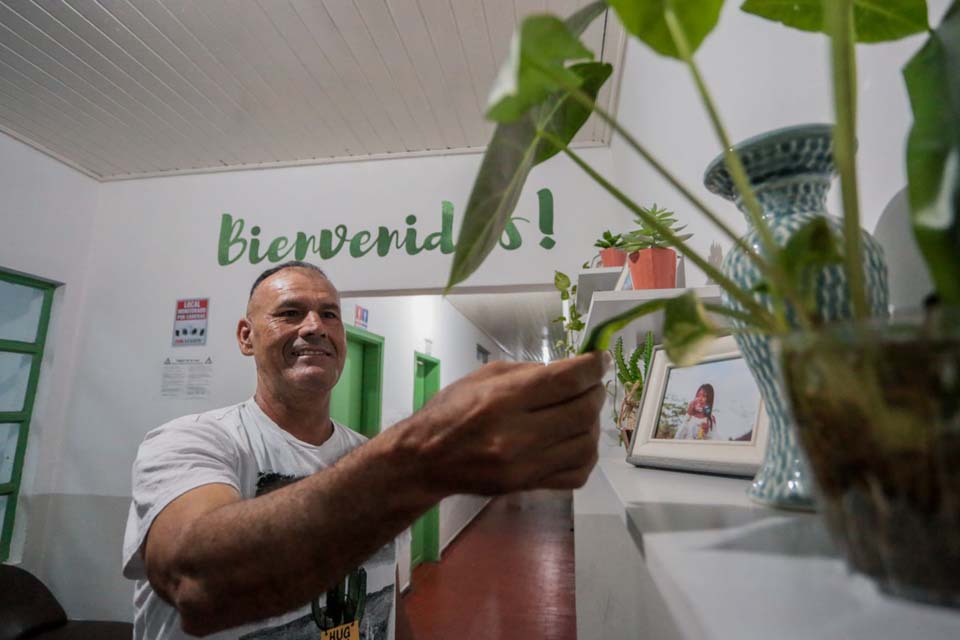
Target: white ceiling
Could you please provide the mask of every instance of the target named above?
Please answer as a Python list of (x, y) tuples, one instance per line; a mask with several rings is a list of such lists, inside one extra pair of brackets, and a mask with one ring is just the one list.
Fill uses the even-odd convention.
[(550, 361), (566, 357), (555, 348), (556, 341), (563, 338), (563, 331), (558, 323), (551, 322), (562, 313), (560, 297), (556, 290), (509, 293), (450, 294), (445, 298), (476, 326), (516, 359), (527, 361), (542, 361), (544, 343), (548, 347)]
[[(383, 157), (482, 151), (492, 127), (482, 117), (485, 100), (519, 17), (546, 10), (566, 16), (590, 0), (0, 0), (0, 129), (99, 180), (256, 167), (348, 161)], [(621, 65), (624, 37), (617, 21), (600, 18), (583, 37), (599, 58)], [(596, 119), (586, 125), (575, 140), (581, 146), (608, 142), (608, 128)], [(603, 90), (598, 101), (611, 111), (619, 73)]]

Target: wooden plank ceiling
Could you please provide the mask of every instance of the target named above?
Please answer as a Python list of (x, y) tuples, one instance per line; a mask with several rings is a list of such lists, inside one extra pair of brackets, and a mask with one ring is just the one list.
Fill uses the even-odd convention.
[[(590, 0), (0, 0), (0, 129), (99, 180), (258, 167), (335, 162), (387, 157), (482, 151), (492, 128), (482, 117), (487, 94), (507, 50), (515, 25), (524, 15), (546, 11), (566, 16)], [(619, 67), (625, 38), (616, 21), (600, 18), (583, 37), (597, 56)], [(575, 142), (580, 145), (606, 144), (609, 131), (597, 118), (586, 125)], [(607, 83), (599, 102), (610, 110), (620, 74)]]
[(557, 290), (505, 293), (448, 294), (445, 299), (449, 302), (469, 320), (515, 359), (519, 361), (543, 361), (546, 354), (548, 361), (563, 359), (568, 356), (557, 348), (556, 342), (565, 338), (562, 326), (551, 321), (564, 313)]

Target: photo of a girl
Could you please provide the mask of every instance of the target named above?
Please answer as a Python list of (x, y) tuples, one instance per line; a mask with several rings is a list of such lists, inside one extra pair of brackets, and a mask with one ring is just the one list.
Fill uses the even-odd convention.
[(742, 357), (708, 361), (688, 367), (668, 366), (656, 423), (651, 438), (659, 440), (690, 441), (715, 441), (750, 443), (753, 438), (753, 429), (757, 420), (760, 404), (759, 391)]
[(708, 383), (699, 387), (693, 400), (688, 403), (687, 409), (682, 421), (674, 436), (674, 439), (685, 439), (708, 440), (716, 438), (717, 428), (717, 419), (713, 412), (715, 396), (714, 387)]

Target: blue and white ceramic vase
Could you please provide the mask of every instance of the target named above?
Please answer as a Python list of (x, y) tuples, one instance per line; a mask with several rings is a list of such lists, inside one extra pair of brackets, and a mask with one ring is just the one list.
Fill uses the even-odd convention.
[[(741, 159), (777, 244), (783, 246), (804, 224), (817, 217), (825, 218), (838, 235), (842, 234), (842, 221), (826, 213), (825, 200), (835, 174), (831, 125), (801, 125), (771, 132), (749, 139), (733, 148)], [(780, 363), (774, 352), (771, 338), (753, 335), (738, 335), (736, 339), (758, 384), (770, 418), (770, 433), (765, 459), (748, 492), (751, 499), (771, 507), (813, 510), (813, 478), (797, 442), (796, 429), (783, 387)], [(853, 316), (843, 267), (838, 265), (824, 269), (818, 277), (816, 295), (819, 314), (826, 323)], [(881, 247), (868, 233), (862, 232), (867, 295), (872, 314), (880, 316), (887, 314), (887, 273)], [(760, 272), (741, 249), (734, 247), (724, 260), (722, 272), (744, 290), (751, 291), (761, 279)], [(736, 203), (746, 216), (746, 208), (726, 169), (722, 154), (712, 162), (705, 173), (704, 183), (710, 191)], [(758, 253), (765, 255), (748, 214), (749, 231), (743, 240)], [(722, 302), (731, 309), (742, 310), (741, 305), (724, 293)], [(769, 300), (758, 294), (757, 299), (771, 309)]]

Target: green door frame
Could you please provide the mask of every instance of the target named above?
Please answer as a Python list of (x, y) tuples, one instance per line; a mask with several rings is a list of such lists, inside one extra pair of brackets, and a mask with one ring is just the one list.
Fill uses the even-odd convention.
[(370, 439), (380, 432), (382, 408), (384, 345), (386, 341), (383, 337), (358, 327), (345, 325), (347, 339), (362, 343), (364, 355), (362, 366), (362, 424), (359, 432)]
[(0, 270), (0, 280), (41, 290), (43, 297), (36, 335), (33, 342), (25, 342), (9, 340), (0, 340), (0, 352), (30, 354), (32, 359), (23, 405), (19, 411), (9, 412), (0, 412), (0, 423), (19, 425), (18, 436), (10, 482), (0, 484), (0, 496), (8, 498), (0, 536), (0, 563), (8, 559), (12, 537), (17, 503), (21, 482), (22, 471), (31, 421), (44, 351), (54, 292), (56, 284), (5, 271)]
[[(414, 351), (414, 388), (413, 409), (415, 413), (440, 389), (440, 360), (426, 354)], [(422, 561), (429, 562), (436, 562), (440, 560), (439, 537), (439, 505), (435, 505), (420, 517), (414, 526), (413, 535), (422, 535)], [(427, 367), (424, 375), (420, 375), (420, 366)], [(411, 556), (411, 572), (414, 566), (413, 550)]]

